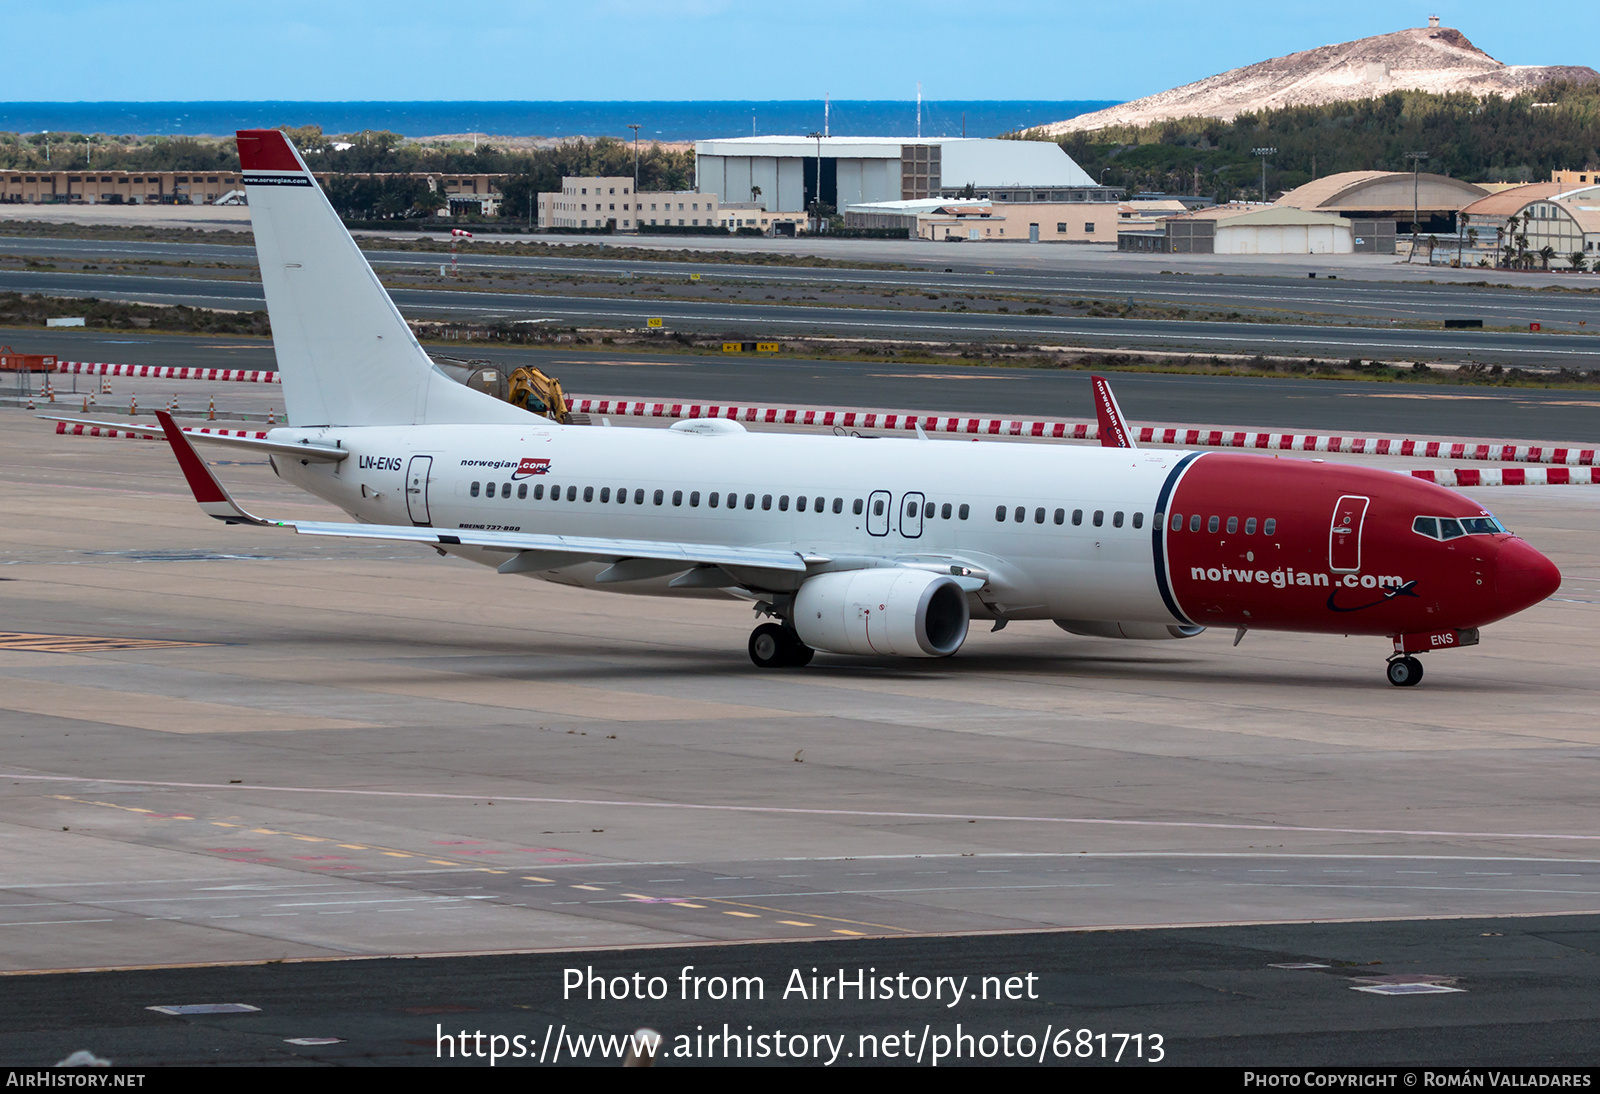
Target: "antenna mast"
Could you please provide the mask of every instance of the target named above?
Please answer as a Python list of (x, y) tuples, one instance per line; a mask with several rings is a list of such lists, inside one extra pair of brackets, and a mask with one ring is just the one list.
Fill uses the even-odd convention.
[(921, 131), (922, 109), (922, 89), (920, 81), (917, 84), (917, 104), (916, 127), (916, 136), (919, 141), (922, 135)]

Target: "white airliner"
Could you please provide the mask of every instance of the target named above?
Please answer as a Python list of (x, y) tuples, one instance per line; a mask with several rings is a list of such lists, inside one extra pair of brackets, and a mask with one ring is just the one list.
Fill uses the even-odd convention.
[(970, 620), (1051, 620), (1074, 634), (1137, 639), (1189, 638), (1211, 625), (1388, 636), (1394, 643), (1387, 676), (1402, 686), (1421, 678), (1415, 652), (1476, 643), (1478, 627), (1540, 601), (1560, 583), (1555, 567), (1465, 496), (1393, 473), (1309, 461), (1132, 448), (1107, 387), (1096, 392), (1111, 447), (749, 433), (732, 421), (683, 422), (667, 430), (563, 427), (454, 382), (431, 363), (284, 134), (257, 130), (237, 135), (289, 422), (262, 441), (193, 436), (267, 451), (278, 475), (350, 513), (354, 523), (261, 520), (236, 505), (167, 414), (159, 417), (203, 510), (226, 522), (282, 525), (302, 534), (416, 542), (518, 576), (617, 592), (737, 599), (769, 618), (749, 638), (750, 658), (762, 668), (806, 665), (814, 651), (871, 656), (948, 657), (967, 640)]

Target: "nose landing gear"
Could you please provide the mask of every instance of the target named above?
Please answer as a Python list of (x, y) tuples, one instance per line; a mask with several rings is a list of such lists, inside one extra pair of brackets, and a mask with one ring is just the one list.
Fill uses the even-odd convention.
[(765, 623), (755, 628), (750, 637), (748, 645), (749, 654), (753, 663), (760, 668), (802, 667), (809, 663), (814, 655), (814, 650), (804, 644), (792, 630), (785, 626), (773, 623)]
[(1423, 666), (1419, 659), (1408, 655), (1396, 655), (1387, 662), (1386, 674), (1390, 683), (1398, 687), (1407, 687), (1414, 686), (1423, 678)]

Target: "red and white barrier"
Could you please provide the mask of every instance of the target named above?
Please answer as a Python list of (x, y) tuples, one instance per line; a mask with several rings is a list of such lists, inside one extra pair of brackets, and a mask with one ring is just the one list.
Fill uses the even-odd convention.
[(1530, 468), (1451, 469), (1439, 470), (1411, 470), (1410, 475), (1441, 485), (1454, 488), (1488, 486), (1578, 485), (1600, 485), (1600, 468), (1593, 467), (1574, 469), (1562, 467), (1536, 467)]
[(189, 380), (281, 384), (278, 372), (265, 370), (189, 368), (82, 362), (57, 362), (56, 373), (176, 380)]
[[(610, 400), (584, 398), (568, 400), (571, 410), (590, 414), (678, 418), (725, 418), (743, 422), (850, 428), (863, 428), (911, 432), (920, 425), (925, 432), (1089, 440), (1099, 439), (1097, 423), (942, 417), (929, 415), (812, 410)], [(1151, 427), (1129, 429), (1137, 443), (1146, 444), (1434, 458), (1473, 461), (1534, 463), (1578, 467), (1595, 466), (1597, 448), (1586, 449), (1334, 436)]]

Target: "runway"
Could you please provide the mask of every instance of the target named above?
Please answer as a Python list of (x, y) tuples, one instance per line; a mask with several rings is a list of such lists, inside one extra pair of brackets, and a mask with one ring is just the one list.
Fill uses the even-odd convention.
[[(748, 335), (777, 338), (811, 335), (906, 338), (950, 343), (1039, 342), (1103, 349), (1146, 349), (1199, 354), (1233, 353), (1417, 361), (1475, 362), (1544, 369), (1600, 367), (1600, 342), (1572, 321), (1568, 330), (1530, 331), (1406, 329), (1359, 319), (1348, 325), (1285, 321), (1271, 323), (1019, 314), (1026, 308), (969, 311), (897, 310), (875, 307), (831, 307), (682, 299), (641, 299), (540, 292), (415, 288), (390, 285), (390, 295), (406, 317), (484, 321), (550, 320), (562, 324), (634, 329), (658, 318), (664, 330), (737, 337)], [(0, 269), (0, 291), (232, 310), (260, 310), (266, 306), (259, 283), (244, 277), (184, 276)]]

